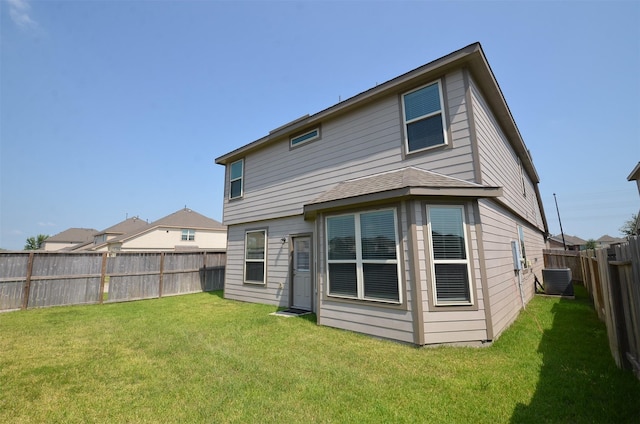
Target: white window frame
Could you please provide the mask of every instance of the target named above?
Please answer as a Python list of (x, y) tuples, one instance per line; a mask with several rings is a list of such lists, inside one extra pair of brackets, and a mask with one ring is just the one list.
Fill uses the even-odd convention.
[(181, 240), (182, 241), (195, 241), (195, 229), (182, 229)]
[[(229, 165), (229, 188), (228, 199), (235, 199), (242, 198), (244, 194), (244, 158), (234, 162)], [(232, 178), (232, 171), (233, 165), (241, 162), (242, 166), (242, 172), (241, 176), (236, 178)], [(236, 181), (240, 181), (241, 190), (238, 196), (232, 196), (232, 183)]]
[(518, 238), (520, 245), (519, 254), (520, 252), (520, 259), (522, 266), (523, 270), (528, 268), (528, 264), (526, 254), (524, 231), (524, 229), (522, 225), (517, 225)]
[[(448, 145), (448, 133), (446, 123), (446, 116), (444, 98), (442, 86), (442, 78), (416, 88), (403, 94), (401, 99), (402, 107), (402, 116), (404, 128), (404, 142), (406, 154), (411, 154), (424, 151)], [(409, 140), (408, 125), (431, 117), (438, 114), (441, 115), (443, 134), (443, 143), (432, 146), (428, 146), (420, 149), (410, 150), (409, 145)], [(437, 111), (411, 119), (407, 121), (406, 116), (405, 97), (410, 94), (433, 85), (437, 85), (440, 103), (440, 109)]]
[[(244, 239), (245, 243), (244, 247), (243, 268), (243, 281), (245, 284), (266, 285), (267, 266), (266, 268), (268, 238), (267, 237), (267, 229), (254, 229), (245, 231), (245, 237)], [(259, 259), (247, 258), (248, 236), (252, 233), (264, 233), (264, 249), (263, 258)], [(246, 280), (247, 272), (247, 263), (263, 263), (263, 281), (251, 280)]]
[[(290, 147), (293, 148), (309, 143), (320, 138), (320, 127), (316, 127), (301, 134), (299, 134), (290, 138)], [(313, 133), (314, 131), (316, 134), (307, 138), (303, 138)], [(302, 141), (294, 142), (297, 139), (301, 139), (302, 137)]]
[[(399, 239), (398, 228), (398, 220), (396, 208), (382, 208), (328, 216), (325, 219), (325, 246), (327, 292), (326, 293), (328, 297), (360, 300), (372, 302), (377, 302), (391, 304), (400, 304), (403, 302), (401, 276)], [(360, 216), (368, 212), (393, 211), (393, 222), (395, 241), (396, 259), (363, 259), (362, 256)], [(365, 297), (364, 276), (363, 263), (382, 264), (396, 264), (397, 280), (398, 300), (388, 300), (377, 298), (371, 298)], [(340, 217), (343, 216), (354, 216), (356, 259), (329, 259), (329, 245), (328, 220), (332, 218)], [(346, 263), (350, 264), (356, 262), (357, 295), (353, 296), (338, 294), (331, 294), (330, 280), (329, 275), (329, 263)]]
[(523, 166), (522, 162), (519, 157), (518, 160), (519, 167), (521, 180), (522, 190), (522, 194), (526, 199), (527, 195), (526, 184), (524, 167)]
[[(469, 306), (474, 305), (475, 300), (472, 279), (470, 253), (468, 243), (467, 223), (464, 205), (427, 205), (426, 210), (428, 239), (429, 243), (431, 281), (433, 304), (436, 306)], [(432, 235), (431, 215), (430, 212), (433, 209), (458, 209), (461, 211), (464, 240), (465, 255), (466, 259), (435, 259)], [(467, 269), (467, 277), (469, 296), (469, 301), (462, 301), (458, 302), (452, 301), (439, 301), (437, 294), (435, 264), (465, 264)]]

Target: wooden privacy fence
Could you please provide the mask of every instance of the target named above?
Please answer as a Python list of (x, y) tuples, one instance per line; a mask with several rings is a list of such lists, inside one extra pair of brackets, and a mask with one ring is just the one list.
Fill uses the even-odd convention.
[(152, 298), (223, 289), (226, 254), (218, 252), (116, 252), (66, 253), (33, 251), (24, 252), (0, 253), (0, 311), (41, 307), (83, 304), (96, 304)]
[[(609, 249), (613, 254), (606, 249), (601, 249), (578, 252), (571, 252), (552, 250), (544, 250), (544, 262), (546, 268), (571, 268), (574, 279), (583, 283), (593, 301), (598, 316), (606, 325), (611, 352), (618, 367), (632, 370), (640, 380), (640, 237), (630, 237), (628, 242)], [(574, 267), (578, 270), (574, 274)]]

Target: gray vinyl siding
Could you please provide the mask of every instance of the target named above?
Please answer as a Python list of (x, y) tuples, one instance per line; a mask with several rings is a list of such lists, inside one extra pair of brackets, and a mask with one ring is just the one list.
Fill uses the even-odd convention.
[(264, 219), (301, 214), (304, 205), (339, 182), (408, 166), (414, 166), (469, 181), (475, 180), (469, 133), (463, 75), (459, 71), (446, 76), (445, 87), (450, 142), (449, 146), (414, 155), (403, 157), (403, 123), (401, 113), (400, 93), (389, 95), (381, 100), (361, 107), (349, 113), (321, 123), (321, 138), (294, 149), (289, 149), (289, 138), (284, 138), (246, 156), (244, 167), (244, 197), (239, 199), (228, 200), (228, 171), (225, 184), (224, 223), (230, 225)]
[(465, 205), (468, 230), (466, 234), (469, 238), (470, 260), (471, 273), (474, 280), (474, 304), (478, 306), (478, 310), (467, 310), (461, 311), (451, 307), (440, 307), (430, 306), (429, 299), (432, 295), (432, 282), (428, 277), (427, 270), (430, 266), (431, 256), (428, 251), (426, 210), (424, 202), (418, 202), (416, 211), (416, 215), (420, 217), (422, 224), (419, 233), (422, 247), (420, 254), (420, 269), (422, 291), (425, 340), (425, 344), (435, 344), (457, 342), (475, 342), (487, 339), (487, 333), (482, 286), (483, 282), (481, 277), (478, 239), (475, 229), (475, 219), (472, 206), (469, 202)]
[(542, 264), (542, 250), (544, 246), (544, 238), (538, 230), (490, 200), (479, 200), (479, 208), (481, 217), (487, 278), (487, 285), (489, 296), (491, 300), (491, 310), (494, 334), (495, 339), (514, 321), (522, 307), (522, 302), (518, 284), (518, 278), (515, 272), (511, 248), (511, 241), (518, 241), (518, 225), (522, 225), (525, 233), (525, 247), (527, 254), (527, 259), (531, 262), (532, 268), (522, 271), (522, 282), (526, 303), (534, 296), (534, 275), (541, 275)]
[(507, 205), (514, 210), (522, 217), (542, 231), (544, 227), (543, 220), (539, 209), (534, 186), (529, 176), (525, 173), (525, 182), (526, 196), (523, 195), (522, 182), (519, 161), (516, 153), (509, 142), (472, 78), (470, 78), (470, 86), (473, 105), (473, 117), (475, 125), (479, 156), (482, 181), (484, 185), (502, 186), (504, 195), (501, 199)]
[[(289, 246), (291, 234), (309, 233), (313, 231), (312, 223), (306, 222), (300, 217), (289, 217), (281, 219), (257, 222), (244, 225), (234, 225), (228, 227), (228, 241), (224, 291), (225, 298), (250, 302), (270, 304), (284, 307), (289, 306), (291, 282), (289, 272)], [(266, 285), (244, 284), (244, 253), (245, 231), (257, 229), (267, 229), (267, 237)], [(288, 240), (284, 243), (280, 240), (284, 237)]]
[[(374, 336), (414, 343), (414, 329), (412, 308), (411, 285), (409, 270), (407, 235), (408, 227), (406, 208), (400, 205), (397, 209), (397, 214), (401, 229), (399, 233), (401, 256), (401, 275), (404, 279), (401, 283), (401, 290), (404, 303), (407, 307), (392, 308), (382, 303), (346, 301), (326, 296), (327, 284), (327, 275), (326, 261), (319, 259), (318, 276), (320, 295), (320, 312), (317, 319), (319, 324), (372, 335)], [(324, 230), (324, 225), (319, 225), (319, 235), (318, 258), (324, 258), (326, 254)], [(324, 216), (318, 218), (323, 224)]]

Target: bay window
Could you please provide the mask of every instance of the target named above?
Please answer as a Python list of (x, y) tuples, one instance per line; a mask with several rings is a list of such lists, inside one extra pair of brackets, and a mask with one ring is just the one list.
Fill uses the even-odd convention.
[(355, 299), (384, 301), (397, 303), (401, 301), (400, 291), (398, 238), (395, 208), (356, 213), (327, 217), (326, 222), (327, 241), (328, 289), (329, 296), (346, 297)]
[(466, 227), (464, 216), (464, 208), (460, 206), (427, 206), (429, 242), (430, 242), (432, 283), (434, 300), (434, 305), (469, 305), (473, 303), (471, 287), (470, 268), (467, 242), (465, 234)]

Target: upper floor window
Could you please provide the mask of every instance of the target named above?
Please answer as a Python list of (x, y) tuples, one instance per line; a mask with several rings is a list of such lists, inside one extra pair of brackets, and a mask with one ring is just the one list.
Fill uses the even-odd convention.
[(398, 241), (396, 215), (394, 208), (374, 211), (328, 217), (326, 218), (327, 229), (328, 295), (333, 296), (369, 300), (377, 300), (397, 303), (401, 301), (399, 278)]
[(230, 165), (230, 172), (229, 179), (230, 183), (229, 192), (229, 198), (231, 199), (241, 197), (243, 194), (243, 173), (244, 163), (243, 159), (235, 162)]
[(427, 210), (431, 258), (431, 268), (435, 305), (468, 305), (473, 303), (471, 287), (469, 257), (467, 251), (467, 244), (465, 233), (464, 207), (460, 206), (428, 206)]
[(304, 133), (291, 138), (290, 141), (290, 146), (293, 147), (318, 139), (320, 136), (320, 131), (319, 127)]
[(436, 146), (447, 144), (445, 117), (443, 109), (443, 97), (440, 80), (412, 91), (403, 95), (403, 116), (405, 128), (405, 141), (406, 151), (410, 153), (427, 149)]
[(195, 239), (195, 230), (193, 229), (183, 229), (182, 231), (181, 240), (184, 241), (194, 241)]

